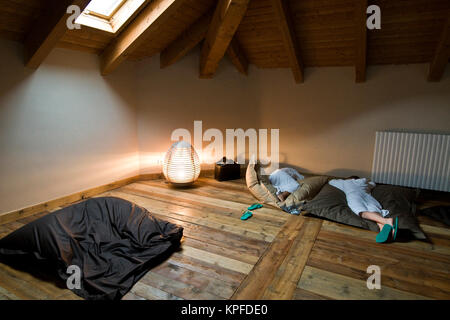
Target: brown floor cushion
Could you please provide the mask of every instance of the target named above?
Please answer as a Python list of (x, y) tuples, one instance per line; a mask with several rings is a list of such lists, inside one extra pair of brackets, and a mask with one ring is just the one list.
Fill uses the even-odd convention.
[[(345, 193), (338, 189), (328, 184), (326, 184), (313, 200), (309, 201), (302, 206), (306, 214), (312, 215), (349, 225), (379, 232), (377, 224), (371, 221), (364, 219), (353, 213), (347, 204)], [(419, 226), (415, 214), (415, 206), (414, 202), (417, 196), (417, 192), (415, 189), (386, 185), (378, 185), (373, 189), (372, 194), (381, 204), (383, 208), (390, 211), (389, 217), (399, 217), (399, 229), (408, 230), (416, 239), (426, 239), (425, 235)]]
[(450, 206), (434, 206), (422, 210), (421, 209), (420, 214), (425, 215), (431, 218), (441, 222), (447, 225), (448, 226), (450, 226)]
[(249, 164), (246, 171), (246, 183), (249, 190), (252, 194), (259, 202), (277, 207), (279, 200), (276, 195), (272, 194), (271, 191), (260, 179), (255, 168), (255, 164)]
[(262, 203), (271, 205), (279, 208), (289, 213), (298, 214), (299, 212), (298, 208), (303, 205), (304, 201), (312, 199), (321, 189), (324, 185), (328, 182), (329, 178), (324, 176), (312, 176), (301, 180), (297, 180), (299, 184), (299, 188), (290, 195), (288, 197), (285, 201), (280, 201), (276, 194), (276, 189), (271, 185), (268, 175), (259, 175), (254, 164), (249, 164), (247, 168), (246, 177), (246, 182), (250, 192)]

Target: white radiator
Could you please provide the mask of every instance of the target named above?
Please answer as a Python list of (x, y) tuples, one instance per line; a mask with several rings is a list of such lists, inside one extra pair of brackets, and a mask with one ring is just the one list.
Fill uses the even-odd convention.
[(376, 137), (372, 171), (372, 179), (374, 182), (442, 191), (450, 192), (450, 135), (438, 134), (429, 134), (398, 132), (376, 132)]

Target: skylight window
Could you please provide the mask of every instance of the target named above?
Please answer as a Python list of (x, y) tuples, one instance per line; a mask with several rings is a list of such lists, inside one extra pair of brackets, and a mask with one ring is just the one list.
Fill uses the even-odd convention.
[(124, 4), (125, 0), (92, 0), (86, 8), (86, 11), (90, 14), (96, 15), (102, 18), (106, 19), (110, 19), (115, 12)]
[(79, 17), (77, 18), (76, 23), (98, 29), (113, 33), (116, 33), (133, 15), (147, 0), (92, 0)]

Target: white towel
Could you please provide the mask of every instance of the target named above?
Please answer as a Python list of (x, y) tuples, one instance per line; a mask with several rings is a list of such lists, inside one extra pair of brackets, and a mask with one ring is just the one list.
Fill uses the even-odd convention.
[(390, 211), (382, 209), (381, 204), (370, 194), (371, 190), (377, 185), (373, 182), (369, 181), (365, 178), (360, 179), (350, 179), (346, 180), (338, 179), (334, 179), (329, 182), (329, 184), (339, 189), (345, 193), (348, 205), (353, 212), (358, 215), (362, 212), (375, 212), (379, 213), (384, 217), (388, 215)]

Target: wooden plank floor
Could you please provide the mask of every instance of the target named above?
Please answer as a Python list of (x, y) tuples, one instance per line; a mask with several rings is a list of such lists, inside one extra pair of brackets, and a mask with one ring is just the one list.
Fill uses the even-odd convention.
[[(213, 179), (201, 178), (192, 188), (174, 189), (162, 180), (141, 181), (98, 195), (121, 197), (143, 206), (159, 218), (184, 226), (184, 236), (181, 249), (164, 262), (147, 273), (123, 299), (450, 299), (450, 228), (431, 219), (420, 217), (421, 226), (433, 243), (416, 241), (387, 244), (375, 244), (375, 233), (314, 218), (295, 216), (267, 207), (254, 211), (254, 216), (247, 221), (239, 220), (244, 209), (256, 201), (247, 190), (244, 180), (218, 182)], [(0, 299), (81, 299), (60, 285), (48, 280), (44, 274), (30, 274), (0, 263)], [(378, 265), (381, 269), (381, 290), (369, 290), (365, 284), (369, 275), (366, 271), (369, 265)], [(0, 238), (31, 221), (48, 213), (48, 211), (0, 226)]]

